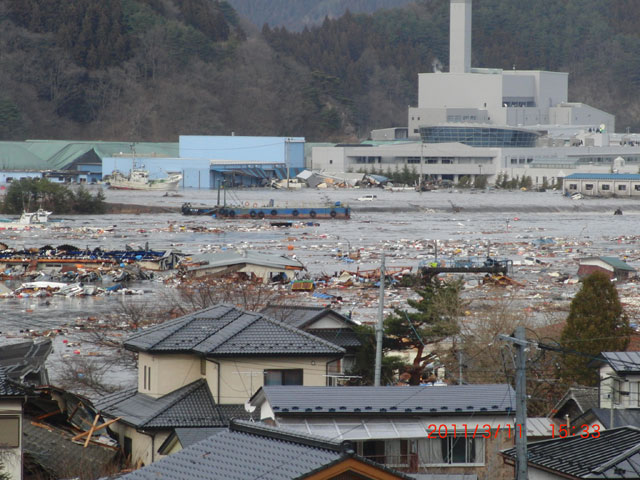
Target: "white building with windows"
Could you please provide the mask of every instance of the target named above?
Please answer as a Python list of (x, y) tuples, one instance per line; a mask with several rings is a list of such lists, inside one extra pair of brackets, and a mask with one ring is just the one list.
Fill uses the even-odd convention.
[(476, 385), (377, 387), (344, 387), (264, 386), (250, 399), (250, 404), (256, 407), (256, 415), (261, 421), (305, 434), (352, 442), (358, 454), (370, 460), (413, 474), (475, 475), (478, 480), (512, 479), (510, 468), (505, 466), (499, 455), (500, 450), (512, 444), (518, 433), (513, 421), (515, 400), (514, 391), (509, 385)]
[(472, 0), (450, 0), (450, 56), (448, 72), (420, 73), (418, 79), (418, 105), (409, 107), (407, 126), (372, 131), (372, 140), (359, 145), (339, 145), (313, 148), (311, 164), (313, 168), (331, 172), (386, 172), (407, 167), (432, 179), (458, 181), (463, 177), (486, 176), (488, 183), (494, 183), (500, 174), (512, 178), (530, 177), (533, 185), (554, 184), (572, 173), (638, 173), (640, 166), (640, 134), (615, 134), (615, 116), (588, 105), (569, 101), (568, 73), (531, 70), (508, 70), (471, 67), (471, 22)]

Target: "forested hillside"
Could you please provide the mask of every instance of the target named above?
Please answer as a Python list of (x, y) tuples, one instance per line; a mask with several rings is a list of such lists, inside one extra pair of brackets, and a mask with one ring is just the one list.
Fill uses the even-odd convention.
[(266, 23), (271, 27), (284, 27), (291, 31), (300, 31), (305, 27), (310, 27), (320, 24), (326, 17), (335, 18), (342, 16), (348, 10), (352, 13), (372, 13), (382, 9), (388, 9), (403, 6), (413, 1), (411, 0), (267, 0), (227, 0), (237, 10), (239, 14), (247, 18), (254, 24), (261, 27)]
[[(177, 141), (178, 134), (301, 135), (312, 141), (364, 139), (371, 128), (406, 125), (407, 105), (416, 105), (418, 71), (431, 71), (433, 62), (448, 63), (448, 0), (425, 0), (401, 8), (379, 11), (371, 15), (349, 13), (298, 33), (266, 26), (261, 30), (246, 22), (225, 0), (0, 0), (0, 139), (49, 138), (151, 141)], [(570, 101), (582, 101), (617, 115), (617, 130), (640, 130), (640, 100), (635, 92), (640, 84), (640, 11), (633, 0), (483, 0), (474, 3), (473, 66), (566, 71), (570, 73)]]

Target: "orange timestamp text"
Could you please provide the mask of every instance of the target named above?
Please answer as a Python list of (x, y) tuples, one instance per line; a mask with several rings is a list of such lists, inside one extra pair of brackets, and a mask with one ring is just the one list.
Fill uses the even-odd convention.
[[(429, 424), (427, 427), (427, 438), (433, 439), (450, 437), (449, 436), (475, 439), (476, 438), (498, 438), (500, 431), (505, 432), (508, 438), (523, 438), (523, 429), (521, 424), (503, 424), (494, 425), (486, 424), (482, 425), (478, 424), (473, 425), (461, 424)], [(576, 436), (583, 438), (589, 437), (596, 438), (600, 437), (600, 425), (585, 425), (570, 427), (566, 424), (558, 425), (550, 423), (549, 428), (552, 438), (564, 438)]]

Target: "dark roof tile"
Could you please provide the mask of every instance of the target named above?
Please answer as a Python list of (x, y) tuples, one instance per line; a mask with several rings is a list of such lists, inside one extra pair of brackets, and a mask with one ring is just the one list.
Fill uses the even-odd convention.
[(374, 414), (403, 414), (408, 411), (422, 416), (427, 412), (441, 412), (445, 411), (461, 413), (470, 412), (515, 412), (515, 395), (511, 386), (503, 384), (491, 385), (463, 385), (399, 387), (318, 387), (292, 386), (265, 386), (254, 395), (253, 402), (260, 394), (265, 395), (274, 412), (283, 413), (285, 408), (289, 414), (308, 412), (326, 413), (332, 411), (336, 414), (351, 413), (361, 411)]
[(157, 428), (161, 429), (183, 427), (218, 427), (227, 426), (231, 418), (246, 418), (250, 415), (244, 411), (243, 405), (216, 405), (205, 380), (201, 379), (166, 395), (160, 398), (156, 398), (137, 392), (133, 389), (106, 397), (96, 403), (96, 408), (106, 415), (113, 417), (122, 417), (123, 421), (140, 428)]
[(133, 335), (124, 345), (130, 349), (154, 353), (169, 352), (189, 352), (198, 353), (208, 356), (254, 355), (338, 355), (344, 353), (344, 349), (310, 334), (262, 315), (243, 311), (232, 306), (220, 304), (205, 310), (170, 321)]
[[(638, 478), (637, 467), (632, 468), (628, 465), (636, 464), (640, 457), (640, 429), (633, 427), (622, 427), (609, 430), (602, 430), (598, 437), (589, 436), (585, 438), (574, 436), (566, 438), (559, 438), (530, 443), (527, 448), (530, 465), (559, 472), (565, 475), (582, 478)], [(515, 458), (517, 451), (513, 448), (501, 452), (505, 457)], [(625, 477), (624, 471), (631, 474)]]

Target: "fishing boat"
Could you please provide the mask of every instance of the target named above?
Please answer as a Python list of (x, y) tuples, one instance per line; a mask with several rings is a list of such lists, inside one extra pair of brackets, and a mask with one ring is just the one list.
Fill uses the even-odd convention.
[(49, 217), (52, 213), (41, 208), (34, 212), (23, 212), (18, 220), (8, 219), (0, 219), (0, 229), (19, 229), (32, 226), (43, 226), (49, 223)]
[(173, 173), (164, 178), (156, 179), (149, 178), (149, 172), (141, 169), (134, 169), (127, 175), (115, 169), (112, 173), (108, 183), (110, 189), (131, 190), (156, 191), (163, 191), (176, 190), (182, 178), (182, 174)]
[(181, 211), (185, 215), (211, 215), (216, 218), (233, 219), (294, 219), (298, 220), (307, 219), (349, 219), (351, 211), (348, 205), (345, 205), (340, 202), (320, 204), (308, 204), (292, 205), (288, 204), (280, 206), (276, 205), (271, 202), (267, 205), (260, 206), (256, 203), (245, 202), (243, 205), (226, 205), (211, 207), (195, 207), (188, 203), (183, 204)]

